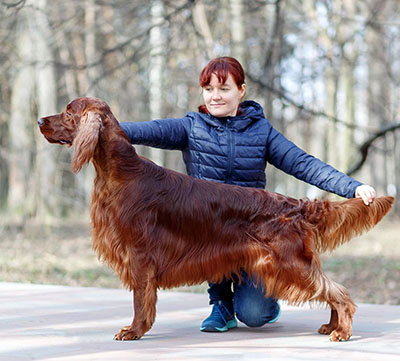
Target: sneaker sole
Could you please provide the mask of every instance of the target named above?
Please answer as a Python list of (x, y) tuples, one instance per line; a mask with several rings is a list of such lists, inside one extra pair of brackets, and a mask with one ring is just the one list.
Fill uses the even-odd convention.
[(273, 319), (267, 322), (268, 323), (275, 323), (279, 318), (281, 314), (281, 308), (278, 302), (279, 310), (277, 316)]
[(224, 327), (212, 327), (210, 326), (200, 327), (200, 331), (205, 332), (225, 332), (229, 330), (230, 329), (237, 327), (237, 320), (234, 319), (229, 321), (228, 322)]

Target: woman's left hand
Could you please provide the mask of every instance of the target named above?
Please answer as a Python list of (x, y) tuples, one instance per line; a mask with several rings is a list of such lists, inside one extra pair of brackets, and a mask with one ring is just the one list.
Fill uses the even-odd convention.
[(361, 198), (366, 205), (368, 205), (372, 203), (376, 196), (376, 192), (374, 188), (368, 185), (360, 185), (362, 186), (358, 186), (355, 191), (355, 197), (357, 198)]

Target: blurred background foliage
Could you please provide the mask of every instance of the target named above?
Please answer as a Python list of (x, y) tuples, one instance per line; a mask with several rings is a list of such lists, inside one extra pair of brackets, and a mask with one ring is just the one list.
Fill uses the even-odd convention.
[[(359, 180), (374, 186), (380, 194), (398, 194), (400, 187), (400, 2), (396, 0), (219, 0), (85, 0), (0, 0), (0, 207), (4, 219), (12, 219), (24, 222), (31, 219), (43, 220), (87, 214), (93, 179), (93, 170), (90, 165), (76, 177), (69, 172), (70, 150), (60, 146), (48, 144), (38, 131), (36, 120), (40, 117), (62, 111), (67, 103), (77, 96), (95, 96), (107, 101), (119, 121), (144, 121), (158, 118), (181, 117), (197, 108), (202, 101), (198, 80), (199, 72), (211, 58), (225, 55), (234, 56), (242, 62), (247, 76), (247, 98), (258, 101), (275, 127), (302, 148)], [(268, 189), (297, 197), (326, 197), (322, 192), (288, 176), (270, 166), (267, 170)], [(183, 163), (179, 152), (138, 147), (139, 152), (166, 167), (184, 172)], [(395, 211), (400, 212), (400, 204), (398, 199)]]

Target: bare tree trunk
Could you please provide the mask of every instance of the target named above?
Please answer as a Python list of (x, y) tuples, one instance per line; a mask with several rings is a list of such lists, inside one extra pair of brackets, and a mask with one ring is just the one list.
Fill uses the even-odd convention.
[(9, 117), (10, 111), (10, 90), (8, 86), (9, 80), (9, 73), (10, 71), (9, 66), (3, 66), (0, 72), (0, 103), (3, 103), (2, 108), (2, 112), (0, 112), (0, 211), (7, 210), (7, 200), (9, 188), (9, 146), (8, 148), (9, 140), (9, 125), (10, 121)]
[[(263, 13), (265, 26), (268, 39), (265, 51), (265, 57), (262, 65), (263, 73), (262, 77), (271, 88), (275, 88), (280, 90), (281, 86), (280, 81), (281, 56), (282, 24), (283, 20), (280, 1), (276, 1), (273, 6), (269, 3), (265, 4)], [(270, 91), (267, 91), (264, 96), (264, 110), (267, 118), (272, 120), (275, 127), (287, 136), (286, 132), (285, 120), (283, 114), (285, 106), (281, 103), (275, 106), (274, 112), (274, 99), (276, 99), (276, 95)], [(268, 171), (268, 180), (267, 187), (271, 190), (275, 190), (282, 193), (286, 193), (288, 189), (288, 184), (291, 180), (287, 178), (279, 179), (279, 171), (271, 167)], [(279, 113), (275, 110), (279, 107)], [(276, 80), (280, 82), (278, 84)]]
[[(356, 30), (354, 27), (354, 23), (345, 21), (337, 27), (337, 35), (342, 48), (342, 52), (343, 56), (341, 76), (342, 76), (343, 88), (345, 96), (345, 113), (344, 118), (345, 122), (348, 126), (342, 130), (340, 138), (342, 140), (338, 150), (340, 154), (339, 169), (344, 170), (349, 169), (355, 151), (354, 142), (355, 108), (356, 99), (355, 98), (355, 91), (356, 83), (354, 74), (357, 60), (357, 56), (354, 37)], [(355, 17), (355, 3), (342, 1), (345, 17), (351, 19)]]
[(204, 40), (206, 50), (208, 59), (215, 58), (214, 49), (214, 42), (212, 34), (207, 18), (203, 2), (197, 1), (194, 7), (193, 12), (193, 18), (195, 26), (197, 30), (202, 36)]
[(96, 78), (96, 71), (90, 64), (95, 62), (96, 56), (96, 43), (95, 45), (96, 37), (95, 33), (96, 25), (96, 17), (95, 4), (94, 0), (87, 0), (85, 3), (85, 33), (84, 46), (86, 63), (86, 77), (88, 81), (88, 89), (85, 91), (94, 94), (95, 96), (95, 92), (93, 88), (93, 83)]
[(245, 49), (245, 30), (243, 22), (243, 4), (242, 0), (230, 0), (231, 20), (230, 24), (231, 28), (231, 38), (232, 48), (231, 52), (232, 56), (236, 58), (246, 68)]
[[(51, 33), (51, 29), (48, 23), (46, 15), (47, 0), (40, 0), (35, 2), (36, 8), (35, 16), (30, 18), (31, 23), (31, 34), (35, 49), (33, 53), (35, 57), (36, 66), (36, 87), (37, 111), (39, 115), (46, 115), (56, 113), (57, 95), (53, 53), (50, 45)], [(45, 141), (38, 131), (36, 133), (39, 137), (37, 144), (37, 164), (34, 193), (36, 198), (37, 216), (43, 220), (47, 215), (52, 214), (60, 215), (60, 201), (58, 196), (62, 183), (62, 168), (57, 164), (56, 159), (61, 150)]]
[[(151, 7), (152, 28), (150, 32), (150, 46), (149, 81), (149, 99), (150, 115), (151, 119), (158, 119), (162, 118), (163, 90), (163, 74), (165, 66), (165, 39), (162, 26), (165, 10), (163, 1), (159, 0), (153, 0)], [(150, 158), (156, 163), (160, 165), (164, 165), (164, 151), (159, 149), (150, 148)]]
[(394, 138), (394, 184), (393, 184), (389, 187), (388, 191), (390, 191), (391, 195), (397, 196), (395, 202), (395, 208), (396, 212), (400, 212), (400, 197), (398, 196), (400, 193), (400, 163), (399, 159), (400, 151), (400, 146), (399, 135), (395, 133), (393, 136)]
[[(335, 67), (334, 58), (332, 55), (333, 43), (328, 30), (326, 27), (321, 26), (316, 9), (315, 0), (305, 0), (303, 3), (304, 12), (309, 16), (313, 22), (312, 26), (317, 30), (317, 41), (322, 50), (326, 52), (325, 56), (329, 63), (326, 67), (324, 76), (325, 78), (325, 89), (326, 93), (325, 108), (325, 113), (336, 118), (337, 103), (338, 76)], [(323, 159), (332, 165), (337, 166), (338, 161), (336, 145), (337, 145), (337, 133), (336, 124), (330, 122), (325, 125), (323, 138), (325, 147), (324, 152)], [(335, 7), (338, 4), (334, 3)]]
[(11, 110), (9, 130), (10, 161), (9, 190), (8, 199), (10, 212), (24, 219), (30, 216), (34, 213), (34, 206), (33, 202), (34, 194), (32, 186), (33, 175), (33, 164), (32, 153), (34, 149), (34, 143), (32, 115), (33, 102), (34, 82), (35, 76), (33, 66), (35, 49), (33, 40), (31, 36), (31, 30), (28, 23), (28, 17), (25, 11), (21, 11), (20, 26), (16, 45), (19, 61), (15, 66), (17, 70), (15, 78), (13, 82), (11, 100)]
[[(331, 66), (326, 69), (325, 78), (326, 97), (325, 110), (328, 115), (333, 117), (337, 117), (336, 107), (337, 109), (337, 95), (338, 83), (337, 74), (331, 63)], [(326, 147), (325, 152), (325, 160), (334, 167), (338, 166), (338, 158), (337, 150), (338, 134), (336, 124), (333, 122), (326, 123), (325, 132), (324, 142)]]
[[(387, 121), (386, 112), (388, 108), (387, 103), (388, 96), (387, 91), (388, 90), (386, 78), (387, 74), (385, 69), (386, 67), (383, 57), (386, 52), (386, 48), (385, 44), (382, 40), (382, 36), (381, 29), (376, 27), (367, 29), (368, 55), (368, 115), (369, 125), (377, 129)], [(387, 181), (386, 177), (387, 173), (386, 169), (387, 165), (385, 156), (374, 151), (370, 156), (370, 173), (371, 183), (381, 192), (386, 192), (385, 185)]]
[[(66, 65), (76, 65), (74, 59), (71, 49), (72, 38), (64, 31), (60, 33), (58, 38), (59, 40), (55, 45), (57, 46), (59, 55), (62, 63)], [(63, 76), (65, 84), (64, 94), (69, 101), (79, 96), (80, 94), (78, 87), (77, 71), (72, 69), (72, 67), (65, 66), (65, 68), (63, 71)], [(71, 18), (75, 15), (73, 7), (71, 2), (63, 2), (59, 7), (60, 12), (57, 12), (57, 15), (60, 16), (65, 13), (69, 15)], [(61, 18), (56, 21), (62, 22)]]
[[(78, 69), (76, 73), (77, 73), (78, 85), (78, 94), (83, 97), (87, 92), (90, 87), (90, 85), (87, 72), (85, 68), (88, 60), (87, 57), (87, 50), (86, 50), (84, 38), (79, 31), (73, 31), (71, 35), (72, 39), (71, 38), (72, 46), (73, 58), (75, 59), (76, 65)], [(71, 16), (78, 16), (78, 10), (76, 6), (70, 8)], [(84, 28), (84, 33), (87, 31), (86, 26), (82, 28)], [(90, 4), (86, 5), (90, 7)]]

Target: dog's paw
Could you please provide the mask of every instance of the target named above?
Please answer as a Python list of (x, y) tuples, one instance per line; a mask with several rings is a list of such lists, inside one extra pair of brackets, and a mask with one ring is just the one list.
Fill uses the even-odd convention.
[(330, 335), (335, 328), (335, 326), (330, 324), (322, 324), (318, 331), (321, 334), (326, 335)]
[(342, 330), (335, 329), (337, 330), (333, 330), (330, 334), (330, 340), (334, 342), (345, 341), (349, 340), (352, 334), (348, 331)]
[(125, 326), (127, 327), (123, 327), (119, 332), (115, 334), (114, 339), (115, 340), (122, 341), (135, 340), (139, 340), (143, 335), (143, 333), (140, 333), (136, 330), (130, 326)]

